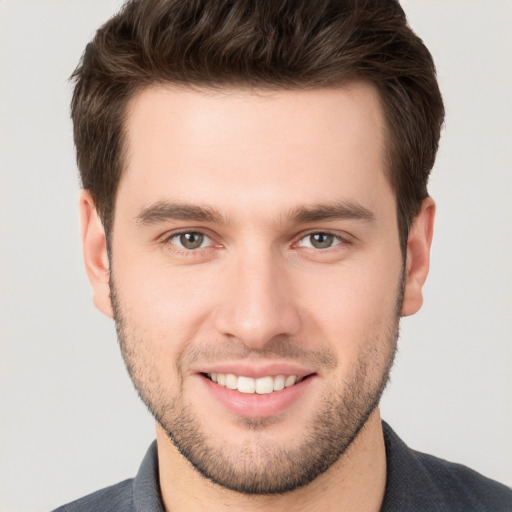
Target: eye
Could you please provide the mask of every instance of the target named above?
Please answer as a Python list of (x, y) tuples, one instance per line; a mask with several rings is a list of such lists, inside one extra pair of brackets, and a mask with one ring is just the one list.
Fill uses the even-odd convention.
[(338, 236), (328, 233), (320, 232), (312, 233), (302, 238), (299, 243), (300, 246), (313, 248), (316, 249), (327, 249), (339, 244), (342, 243), (342, 239)]
[(210, 238), (204, 234), (199, 232), (181, 232), (183, 233), (178, 233), (168, 238), (169, 242), (177, 246), (182, 249), (191, 250), (202, 248), (207, 246), (212, 242)]

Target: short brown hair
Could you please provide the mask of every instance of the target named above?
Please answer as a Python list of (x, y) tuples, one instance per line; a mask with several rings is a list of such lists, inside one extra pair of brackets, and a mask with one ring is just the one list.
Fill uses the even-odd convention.
[(102, 26), (88, 45), (72, 77), (76, 81), (71, 108), (78, 164), (83, 188), (89, 189), (108, 235), (112, 226), (116, 192), (123, 166), (124, 123), (127, 103), (136, 92), (150, 85), (163, 83), (210, 87), (234, 86), (279, 89), (300, 89), (338, 86), (354, 80), (364, 80), (374, 85), (379, 92), (388, 130), (388, 175), (396, 195), (398, 224), (402, 249), (405, 249), (409, 228), (427, 194), (427, 181), (435, 160), (444, 110), (433, 61), (429, 51), (408, 26), (404, 13), (397, 0), (129, 0), (119, 12)]

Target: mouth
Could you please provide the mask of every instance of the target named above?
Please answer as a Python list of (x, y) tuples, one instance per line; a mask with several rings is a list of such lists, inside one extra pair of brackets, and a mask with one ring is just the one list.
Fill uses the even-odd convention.
[(305, 375), (307, 376), (289, 375), (263, 376), (264, 377), (255, 378), (229, 373), (202, 373), (203, 376), (219, 386), (246, 394), (257, 394), (262, 395), (275, 393), (294, 386), (304, 380), (312, 376), (313, 374)]
[(200, 378), (195, 381), (204, 392), (197, 395), (203, 400), (202, 407), (205, 411), (210, 411), (210, 417), (214, 414), (223, 414), (226, 410), (236, 418), (284, 418), (298, 411), (297, 407), (298, 403), (304, 404), (305, 398), (309, 402), (319, 395), (323, 380), (318, 372), (314, 368), (285, 361), (268, 361), (263, 363), (250, 361), (228, 361), (215, 363), (196, 370), (195, 375)]

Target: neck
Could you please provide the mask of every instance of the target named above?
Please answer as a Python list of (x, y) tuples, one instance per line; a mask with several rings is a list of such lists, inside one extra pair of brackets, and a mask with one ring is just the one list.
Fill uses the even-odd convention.
[(325, 472), (308, 485), (290, 492), (278, 495), (250, 496), (228, 490), (203, 478), (178, 451), (163, 429), (157, 424), (157, 439), (161, 493), (166, 512), (191, 512), (208, 510), (212, 512), (231, 510), (235, 511), (262, 511), (269, 512), (286, 510), (292, 512), (316, 510), (328, 511), (379, 511), (384, 497), (386, 477), (386, 461), (384, 441), (378, 408), (372, 414), (357, 437), (342, 457)]

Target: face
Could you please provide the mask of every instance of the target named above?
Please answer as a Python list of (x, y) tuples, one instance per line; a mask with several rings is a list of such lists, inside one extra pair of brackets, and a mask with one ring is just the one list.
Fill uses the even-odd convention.
[(403, 267), (397, 228), (395, 198), (385, 174), (385, 128), (377, 94), (370, 85), (356, 84), (345, 88), (308, 91), (196, 91), (167, 87), (146, 89), (133, 99), (128, 112), (126, 168), (119, 184), (111, 244), (111, 293), (122, 352), (137, 391), (180, 452), (204, 475), (220, 485), (245, 493), (280, 493), (308, 483), (339, 459), (374, 410), (387, 380), (396, 345), (402, 286)]

